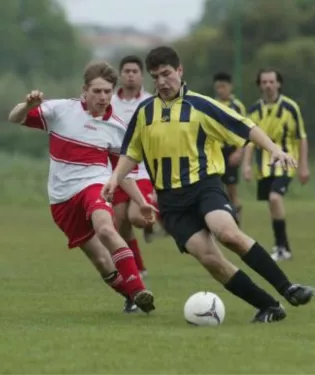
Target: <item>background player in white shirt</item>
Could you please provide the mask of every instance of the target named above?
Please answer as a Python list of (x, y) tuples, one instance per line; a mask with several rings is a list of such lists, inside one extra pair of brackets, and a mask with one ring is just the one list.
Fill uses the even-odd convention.
[[(120, 76), (120, 82), (121, 86), (113, 96), (112, 104), (116, 114), (128, 125), (139, 104), (152, 95), (143, 90), (143, 62), (139, 57), (132, 55), (124, 57), (121, 61), (119, 66)], [(117, 189), (114, 196), (113, 203), (116, 216), (117, 224), (120, 233), (127, 242), (134, 255), (139, 271), (145, 276), (146, 271), (137, 240), (133, 231), (132, 225), (138, 228), (143, 228), (151, 232), (152, 225), (149, 225), (144, 221), (138, 206), (122, 189)], [(149, 203), (153, 192), (153, 187), (143, 162), (139, 166), (137, 183), (140, 190)]]
[[(111, 205), (100, 196), (102, 186), (110, 178), (111, 172), (108, 168), (109, 158), (114, 163), (121, 146), (126, 129), (124, 123), (114, 114), (110, 103), (118, 77), (114, 69), (105, 62), (95, 62), (88, 65), (84, 74), (84, 100), (67, 99), (43, 101), (43, 94), (37, 90), (26, 96), (25, 103), (18, 104), (11, 112), (9, 116), (10, 121), (49, 132), (50, 165), (48, 185), (48, 191), (53, 219), (68, 238), (68, 248), (80, 247), (97, 269), (104, 281), (119, 293), (128, 298), (145, 312), (149, 312), (154, 309), (152, 293), (146, 290), (139, 273), (132, 252), (113, 226)], [(141, 211), (149, 221), (151, 208), (146, 202), (133, 180), (128, 178), (121, 185), (141, 207)]]

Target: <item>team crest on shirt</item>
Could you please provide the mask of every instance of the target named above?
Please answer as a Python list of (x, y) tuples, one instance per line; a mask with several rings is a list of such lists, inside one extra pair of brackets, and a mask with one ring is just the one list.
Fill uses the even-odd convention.
[(97, 127), (92, 124), (88, 123), (87, 123), (83, 125), (85, 126), (84, 127), (89, 129), (92, 130), (97, 130)]
[(170, 120), (170, 116), (164, 116), (161, 118), (161, 122), (169, 122)]

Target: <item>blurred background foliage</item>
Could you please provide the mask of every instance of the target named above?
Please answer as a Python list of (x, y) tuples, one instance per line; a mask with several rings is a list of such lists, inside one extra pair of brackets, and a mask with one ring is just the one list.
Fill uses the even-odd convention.
[[(315, 86), (315, 0), (205, 0), (204, 11), (199, 21), (192, 25), (189, 33), (184, 38), (172, 42), (181, 56), (185, 72), (185, 78), (191, 88), (206, 94), (212, 95), (212, 76), (215, 72), (223, 70), (233, 74), (237, 93), (248, 106), (258, 99), (259, 93), (255, 83), (255, 79), (258, 69), (271, 66), (283, 72), (285, 82), (283, 90), (285, 94), (293, 97), (301, 106), (305, 118), (311, 146), (315, 143), (315, 127), (313, 127), (313, 90)], [(9, 110), (18, 102), (23, 101), (26, 92), (33, 88), (40, 88), (48, 98), (79, 96), (82, 83), (81, 76), (84, 65), (89, 61), (92, 55), (89, 47), (82, 43), (78, 31), (75, 26), (69, 23), (63, 9), (56, 0), (33, 1), (29, 0), (10, 0), (10, 2), (0, 2), (0, 46), (2, 53), (0, 64), (0, 123), (0, 150), (6, 152), (19, 152), (31, 156), (42, 157), (47, 155), (47, 138), (39, 132), (30, 132), (6, 123)], [(111, 62), (115, 65), (121, 56), (117, 55)], [(134, 51), (144, 57), (146, 51)], [(148, 88), (152, 87), (147, 78)]]

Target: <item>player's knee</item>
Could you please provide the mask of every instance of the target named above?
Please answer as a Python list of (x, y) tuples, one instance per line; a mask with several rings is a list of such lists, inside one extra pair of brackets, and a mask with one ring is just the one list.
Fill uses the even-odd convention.
[(104, 222), (96, 229), (96, 233), (99, 238), (100, 238), (102, 242), (105, 241), (110, 241), (116, 237), (117, 236), (117, 232), (113, 224), (111, 223)]
[(207, 253), (203, 253), (198, 256), (198, 259), (201, 264), (209, 270), (216, 270), (221, 268), (222, 264), (222, 262), (221, 257), (220, 257), (215, 254)]
[(128, 214), (128, 218), (131, 224), (135, 227), (139, 229), (141, 229), (145, 227), (146, 223), (144, 219), (141, 215), (142, 214), (133, 211)]
[(271, 192), (269, 195), (269, 200), (270, 204), (276, 204), (282, 201), (282, 196), (279, 194), (275, 192)]
[(223, 229), (222, 229), (220, 233), (218, 233), (217, 237), (220, 242), (225, 246), (231, 250), (241, 255), (243, 251), (245, 251), (248, 245), (247, 244), (247, 236), (246, 236), (240, 231), (238, 227), (232, 228), (227, 227)]
[(113, 265), (110, 255), (100, 254), (98, 254), (94, 257), (93, 262), (96, 267), (102, 275), (104, 275), (111, 272), (113, 268)]

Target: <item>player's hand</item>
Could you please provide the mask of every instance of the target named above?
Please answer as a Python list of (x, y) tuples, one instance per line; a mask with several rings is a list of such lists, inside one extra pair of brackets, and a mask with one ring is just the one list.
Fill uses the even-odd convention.
[(111, 178), (102, 188), (101, 192), (101, 196), (108, 202), (111, 203), (113, 200), (114, 193), (116, 188), (117, 188), (117, 182), (115, 178)]
[(145, 220), (147, 224), (154, 224), (156, 220), (156, 215), (154, 214), (158, 211), (153, 205), (146, 203), (148, 202), (143, 202), (143, 203), (140, 207), (140, 211)]
[(290, 167), (295, 168), (297, 168), (297, 161), (290, 155), (284, 152), (280, 149), (276, 149), (276, 150), (272, 152), (269, 166), (280, 166), (285, 170), (286, 170)]
[(310, 176), (310, 172), (308, 166), (299, 166), (298, 171), (298, 176), (299, 180), (302, 185), (306, 184), (309, 180)]
[(242, 170), (243, 174), (243, 178), (248, 182), (252, 181), (253, 175), (252, 171), (252, 167), (249, 165), (245, 165), (247, 166), (243, 166)]
[(242, 158), (242, 149), (237, 149), (231, 154), (228, 161), (230, 166), (234, 167), (239, 166)]
[(37, 90), (34, 90), (26, 96), (26, 103), (29, 109), (39, 106), (43, 101), (43, 93)]
[(156, 192), (154, 189), (151, 195), (150, 193), (148, 196), (151, 202), (154, 206), (157, 206), (158, 201)]

